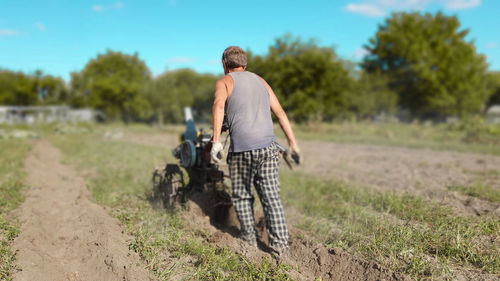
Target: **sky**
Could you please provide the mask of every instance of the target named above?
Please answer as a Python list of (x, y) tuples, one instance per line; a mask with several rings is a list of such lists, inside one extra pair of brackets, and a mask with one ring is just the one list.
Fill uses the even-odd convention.
[(68, 81), (72, 72), (82, 70), (87, 62), (108, 49), (131, 54), (137, 53), (154, 75), (180, 68), (191, 68), (202, 73), (222, 74), (220, 58), (226, 46), (237, 45), (256, 54), (265, 54), (276, 38), (288, 33), (306, 40), (313, 38), (322, 46), (333, 47), (341, 58), (359, 61), (365, 53), (363, 46), (376, 32), (378, 27), (392, 11), (402, 11), (443, 12), (447, 15), (456, 15), (461, 23), (461, 28), (470, 30), (467, 40), (474, 42), (478, 53), (485, 54), (491, 70), (500, 71), (500, 0), (286, 0), (227, 1), (223, 0), (160, 0), (141, 1), (125, 0), (94, 0), (90, 1), (68, 0), (0, 0), (0, 68), (31, 73), (38, 69), (47, 74), (59, 76)]

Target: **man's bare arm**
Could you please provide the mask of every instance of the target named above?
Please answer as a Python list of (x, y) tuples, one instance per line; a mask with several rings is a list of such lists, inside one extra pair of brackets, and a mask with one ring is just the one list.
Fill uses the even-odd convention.
[(300, 152), (300, 150), (296, 141), (291, 125), (287, 116), (285, 112), (281, 106), (274, 92), (267, 82), (262, 78), (258, 77), (262, 80), (268, 91), (270, 96), (270, 103), (271, 109), (277, 118), (281, 128), (285, 134), (287, 138), (288, 143), (290, 147), (293, 151)]
[(225, 103), (228, 97), (227, 87), (225, 81), (224, 82), (225, 76), (216, 82), (215, 97), (212, 110), (213, 142), (219, 142), (224, 115), (224, 109)]

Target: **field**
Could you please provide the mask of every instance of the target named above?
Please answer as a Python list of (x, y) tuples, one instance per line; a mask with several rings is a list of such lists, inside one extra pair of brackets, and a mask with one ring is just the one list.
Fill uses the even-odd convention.
[[(139, 125), (105, 125), (44, 126), (37, 128), (0, 128), (5, 132), (17, 130), (34, 132), (38, 139), (0, 139), (2, 149), (0, 191), (0, 280), (32, 279), (43, 276), (43, 272), (62, 272), (52, 278), (59, 280), (114, 280), (317, 280), (500, 280), (500, 128), (474, 120), (452, 125), (393, 124), (353, 123), (296, 125), (304, 162), (292, 171), (283, 165), (280, 172), (282, 195), (291, 236), (291, 257), (277, 264), (266, 251), (250, 247), (240, 242), (234, 226), (212, 224), (207, 208), (207, 194), (197, 194), (178, 212), (165, 212), (151, 196), (150, 178), (154, 167), (166, 162), (176, 162), (169, 151), (177, 145), (182, 126), (150, 127)], [(99, 269), (92, 276), (86, 266)], [(257, 216), (261, 219), (263, 214), (257, 207)], [(45, 264), (37, 267), (29, 264)]]

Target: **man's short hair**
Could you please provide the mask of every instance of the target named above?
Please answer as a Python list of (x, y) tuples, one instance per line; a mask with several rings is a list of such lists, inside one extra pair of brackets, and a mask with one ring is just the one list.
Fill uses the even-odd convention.
[(222, 59), (228, 69), (233, 69), (239, 67), (246, 67), (247, 65), (247, 57), (245, 51), (241, 48), (237, 46), (230, 46), (224, 50), (222, 57)]

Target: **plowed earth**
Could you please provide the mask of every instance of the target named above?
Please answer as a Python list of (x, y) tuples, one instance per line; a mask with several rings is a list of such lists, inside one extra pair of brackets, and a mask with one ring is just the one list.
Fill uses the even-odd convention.
[(13, 245), (13, 249), (16, 253), (18, 271), (14, 275), (14, 280), (40, 281), (65, 280), (154, 280), (150, 273), (141, 266), (140, 258), (136, 253), (129, 251), (127, 241), (132, 239), (124, 234), (117, 220), (109, 216), (105, 209), (89, 200), (90, 194), (86, 187), (85, 182), (73, 169), (60, 163), (62, 154), (46, 140), (40, 140), (34, 144), (33, 149), (25, 161), (25, 168), (28, 173), (27, 184), (32, 187), (25, 195), (25, 201), (16, 212), (21, 222), (21, 230)]
[[(328, 249), (320, 244), (298, 237), (301, 231), (291, 226), (290, 255), (280, 261), (291, 266), (289, 274), (295, 280), (314, 280), (319, 277), (323, 280), (364, 280), (368, 281), (385, 280), (412, 280), (399, 273), (394, 272), (374, 262), (369, 261), (338, 249)], [(193, 229), (202, 229), (208, 233), (208, 241), (218, 247), (227, 247), (241, 254), (247, 259), (258, 263), (263, 258), (273, 260), (266, 246), (267, 241), (262, 213), (256, 213), (257, 227), (261, 240), (257, 248), (240, 241), (236, 227), (238, 223), (232, 207), (226, 212), (227, 216), (223, 220), (214, 213), (225, 213), (214, 211), (216, 203), (211, 191), (206, 192), (194, 194), (188, 202), (183, 216)]]

